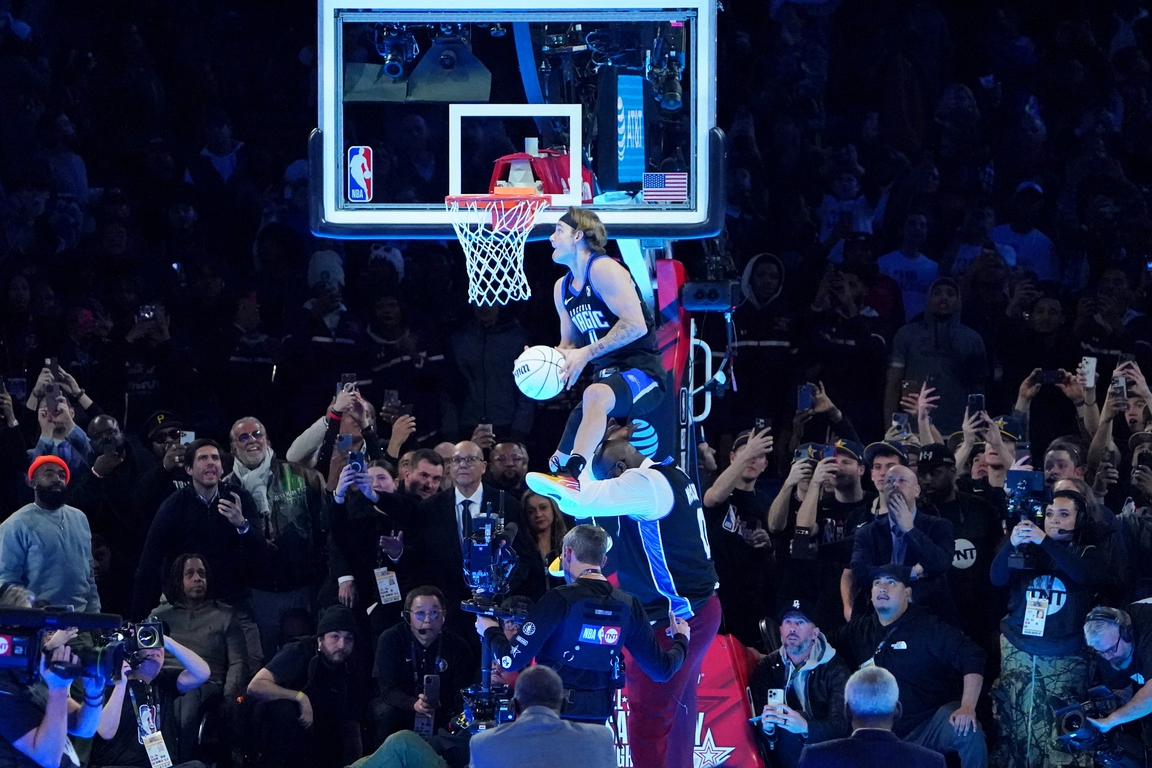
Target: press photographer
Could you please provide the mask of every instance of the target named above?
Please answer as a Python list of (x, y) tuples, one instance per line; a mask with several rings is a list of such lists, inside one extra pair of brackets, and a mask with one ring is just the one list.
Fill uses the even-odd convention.
[[(179, 744), (180, 726), (177, 719), (177, 698), (205, 684), (211, 674), (207, 663), (193, 651), (164, 635), (160, 647), (140, 648), (122, 663), (120, 679), (116, 682), (100, 716), (89, 764), (89, 768), (148, 768), (164, 754), (174, 763), (179, 755), (191, 753), (196, 744)], [(170, 652), (184, 669), (163, 669), (166, 651)], [(199, 760), (178, 763), (175, 768), (205, 768)]]
[(607, 560), (607, 533), (596, 525), (577, 525), (565, 535), (561, 560), (567, 584), (550, 591), (531, 609), (518, 634), (509, 642), (496, 619), (479, 614), (476, 619), (476, 631), (487, 640), (501, 670), (522, 670), (532, 659), (559, 672), (565, 686), (565, 703), (560, 715), (565, 719), (602, 723), (612, 714), (614, 691), (624, 685), (624, 662), (621, 649), (626, 647), (643, 670), (656, 682), (665, 682), (680, 669), (685, 657), (691, 632), (687, 623), (669, 612), (675, 642), (667, 652), (659, 648), (642, 604), (635, 597), (613, 587), (600, 572)]
[[(18, 585), (0, 583), (0, 636), (14, 648), (22, 646), (26, 650), (25, 660), (14, 666), (16, 653), (7, 654), (0, 666), (0, 765), (22, 768), (66, 768), (79, 767), (81, 762), (68, 737), (90, 738), (95, 734), (101, 714), (105, 677), (90, 666), (83, 678), (84, 700), (82, 704), (70, 698), (69, 689), (74, 679), (85, 667), (70, 647), (60, 645), (41, 656), (40, 649), (48, 638), (43, 629), (55, 625), (55, 615), (48, 612), (31, 610), (31, 597)], [(69, 614), (69, 622), (87, 618), (102, 618), (118, 625), (119, 617), (88, 614)], [(20, 608), (11, 608), (13, 601), (5, 597), (21, 597)]]

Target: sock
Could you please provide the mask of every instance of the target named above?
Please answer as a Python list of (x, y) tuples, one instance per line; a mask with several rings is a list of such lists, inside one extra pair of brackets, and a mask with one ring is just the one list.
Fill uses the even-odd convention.
[(577, 454), (571, 454), (563, 468), (573, 477), (579, 478), (586, 465), (586, 460), (581, 456)]

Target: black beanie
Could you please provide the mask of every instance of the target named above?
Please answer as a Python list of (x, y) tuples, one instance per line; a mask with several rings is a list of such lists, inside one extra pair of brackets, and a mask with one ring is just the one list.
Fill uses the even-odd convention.
[(317, 633), (321, 637), (331, 632), (344, 631), (355, 633), (357, 628), (354, 615), (350, 609), (341, 605), (335, 605), (326, 609), (320, 618)]

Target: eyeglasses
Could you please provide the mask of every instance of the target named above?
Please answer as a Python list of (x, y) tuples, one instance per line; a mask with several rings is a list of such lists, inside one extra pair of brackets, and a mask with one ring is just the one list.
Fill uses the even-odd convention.
[(525, 462), (525, 457), (520, 455), (514, 455), (512, 456), (498, 456), (493, 459), (494, 462), (498, 464), (517, 464)]
[(442, 616), (441, 612), (437, 611), (433, 611), (431, 612), (418, 612), (411, 614), (414, 619), (419, 622), (429, 621), (434, 622), (439, 620)]
[(1098, 655), (1106, 659), (1116, 653), (1117, 650), (1122, 638), (1118, 635), (1117, 641), (1108, 649), (1102, 650), (1094, 649)]
[(261, 430), (258, 429), (251, 432), (242, 433), (236, 436), (236, 441), (240, 443), (248, 443), (249, 441), (263, 438), (264, 434)]
[(474, 456), (460, 456), (451, 458), (451, 463), (456, 466), (465, 465), (470, 465), (474, 463), (482, 461), (482, 459)]

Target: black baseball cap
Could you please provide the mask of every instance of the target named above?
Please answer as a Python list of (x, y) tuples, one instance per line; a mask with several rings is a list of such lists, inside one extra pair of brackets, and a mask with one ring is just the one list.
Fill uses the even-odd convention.
[(956, 466), (955, 457), (945, 444), (935, 443), (922, 446), (918, 455), (917, 469), (932, 470), (942, 466)]
[(908, 566), (894, 564), (885, 564), (872, 569), (870, 573), (870, 579), (873, 583), (880, 578), (890, 578), (903, 584), (910, 587), (912, 585), (911, 570)]
[(778, 624), (782, 624), (785, 619), (790, 615), (799, 615), (814, 624), (819, 625), (820, 612), (816, 604), (806, 599), (800, 598), (785, 600), (781, 601), (776, 614), (776, 620)]
[(908, 463), (908, 453), (903, 445), (894, 441), (880, 441), (869, 444), (864, 450), (863, 456), (865, 464), (870, 465), (878, 455), (895, 456), (899, 459), (901, 464), (906, 466)]
[(179, 430), (182, 429), (182, 424), (178, 418), (173, 413), (166, 411), (156, 411), (149, 416), (144, 422), (143, 431), (144, 436), (149, 439), (157, 432), (164, 430), (175, 429)]

